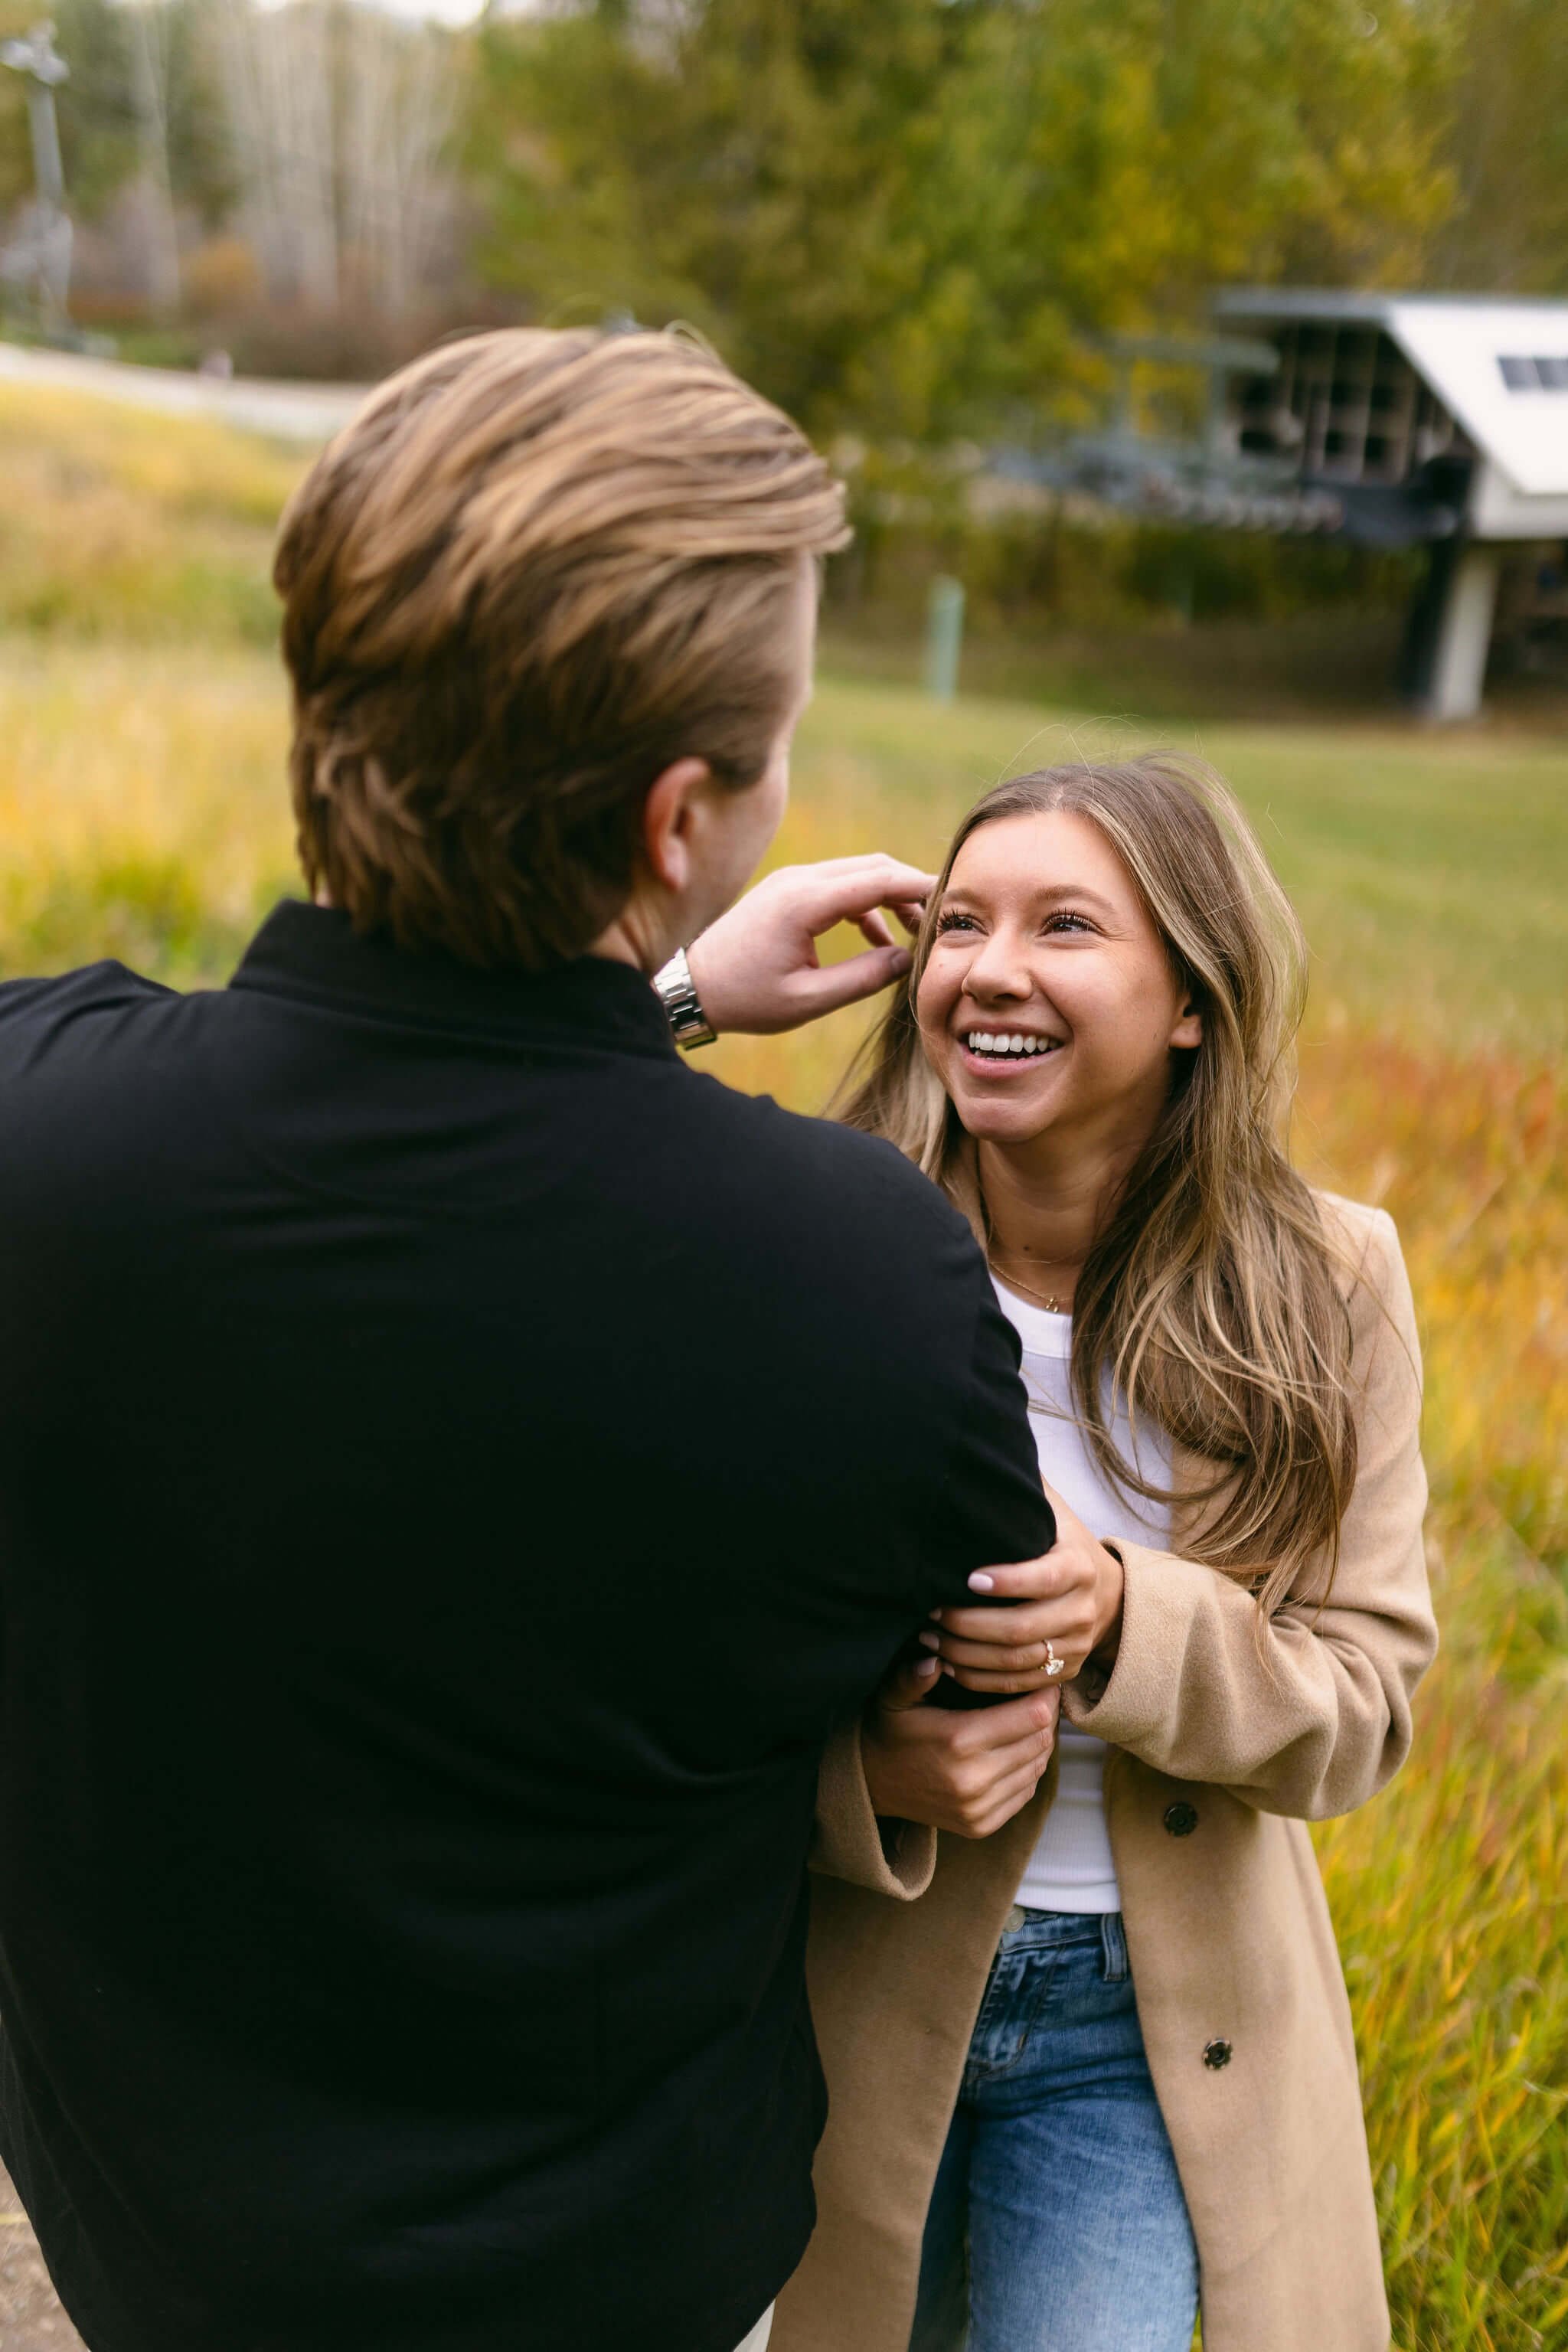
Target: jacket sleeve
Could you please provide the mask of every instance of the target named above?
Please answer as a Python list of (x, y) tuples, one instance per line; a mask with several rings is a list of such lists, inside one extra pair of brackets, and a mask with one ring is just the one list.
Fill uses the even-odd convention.
[(1382, 1789), (1403, 1761), (1411, 1739), (1411, 1695), (1437, 1646), (1421, 1534), (1427, 1488), (1419, 1450), (1420, 1366), (1411, 1291), (1392, 1221), (1376, 1212), (1350, 1303), (1359, 1391), (1357, 1480), (1342, 1525), (1340, 1560), (1328, 1602), (1288, 1602), (1260, 1626), (1257, 1604), (1245, 1586), (1200, 1563), (1129, 1543), (1114, 1545), (1125, 1569), (1123, 1622), (1118, 1654), (1108, 1675), (1089, 1670), (1063, 1692), (1063, 1717), (1173, 1778), (1221, 1786), (1264, 1811), (1316, 1820), (1351, 1811)]
[(808, 1863), (813, 1871), (901, 1901), (911, 1901), (926, 1892), (935, 1870), (938, 1833), (927, 1825), (879, 1817), (873, 1811), (864, 1768), (858, 1717), (837, 1730), (825, 1748), (819, 1772), (816, 1817)]
[[(911, 1531), (911, 1552), (933, 1561), (944, 1557), (960, 1563), (953, 1585), (934, 1597), (971, 1602), (966, 1578), (972, 1567), (1037, 1558), (1055, 1542), (1055, 1522), (1043, 1492), (1018, 1366), (1017, 1338), (998, 1307), (982, 1261), (965, 1227), (944, 1205), (937, 1235), (948, 1262), (949, 1287), (973, 1316), (971, 1349), (961, 1372), (955, 1357), (942, 1364), (939, 1409), (931, 1426), (942, 1438), (928, 1450), (930, 1475), (921, 1479), (920, 1522)], [(810, 1865), (813, 1870), (903, 1902), (925, 1893), (935, 1870), (938, 1833), (928, 1825), (878, 1816), (869, 1800), (858, 1715), (832, 1733), (822, 1754)]]

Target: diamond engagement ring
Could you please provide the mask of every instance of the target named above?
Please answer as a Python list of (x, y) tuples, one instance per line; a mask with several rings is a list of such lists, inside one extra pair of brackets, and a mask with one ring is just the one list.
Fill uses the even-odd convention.
[(1045, 1645), (1046, 1651), (1045, 1671), (1048, 1678), (1054, 1678), (1061, 1675), (1065, 1670), (1067, 1661), (1058, 1656), (1050, 1641), (1047, 1639)]

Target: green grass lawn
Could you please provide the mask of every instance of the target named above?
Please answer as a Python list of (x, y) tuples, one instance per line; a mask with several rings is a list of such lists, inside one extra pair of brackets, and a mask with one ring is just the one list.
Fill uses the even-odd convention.
[[(942, 709), (907, 688), (847, 681), (824, 677), (796, 747), (795, 801), (775, 858), (831, 855), (875, 845), (934, 864), (959, 814), (994, 782), (1027, 767), (1157, 743), (1208, 759), (1237, 785), (1303, 916), (1313, 951), (1313, 1032), (1352, 1021), (1449, 1053), (1504, 1048), (1528, 1057), (1562, 1052), (1568, 1027), (1568, 749), (1527, 737), (1272, 727), (1148, 729), (976, 698)], [(72, 961), (89, 940), (124, 948), (180, 980), (218, 977), (268, 898), (289, 883), (292, 859), (283, 769), (287, 697), (276, 657), (230, 643), (150, 647), (0, 633), (0, 969), (47, 969)]]

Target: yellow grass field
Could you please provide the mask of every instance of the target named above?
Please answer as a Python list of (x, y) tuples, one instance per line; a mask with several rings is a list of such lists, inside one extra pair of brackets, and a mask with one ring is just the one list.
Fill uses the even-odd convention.
[[(1432, 1554), (1445, 1649), (1420, 1697), (1414, 1759), (1383, 1801), (1319, 1837), (1353, 1997), (1399, 2352), (1563, 2352), (1568, 2346), (1568, 753), (1524, 735), (1431, 738), (1393, 728), (1342, 730), (1187, 728), (1163, 738), (1211, 757), (1242, 790), (1307, 920), (1316, 962), (1295, 1143), (1311, 1175), (1390, 1208), (1405, 1238), (1421, 1315), (1427, 1369)], [(117, 954), (185, 987), (221, 980), (253, 921), (290, 881), (282, 679), (259, 640), (268, 524), (296, 462), (205, 431), (184, 452), (167, 426), (65, 403), (18, 408), (0, 397), (0, 978)], [(826, 679), (805, 728), (781, 859), (882, 846), (929, 860), (968, 799), (1006, 770), (1154, 730), (979, 699), (938, 711), (909, 691)], [(782, 1040), (724, 1042), (706, 1060), (727, 1081), (818, 1108), (861, 1029), (854, 1013)]]

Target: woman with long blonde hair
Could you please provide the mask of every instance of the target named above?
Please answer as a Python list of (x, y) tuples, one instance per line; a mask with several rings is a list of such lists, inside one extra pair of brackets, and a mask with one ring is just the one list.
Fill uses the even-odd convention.
[[(1162, 757), (1058, 766), (1000, 784), (963, 820), (923, 919), (912, 961), (841, 1115), (919, 1163), (971, 1222), (1012, 1322), (1059, 1539), (1045, 1561), (978, 1578), (975, 1606), (944, 1612), (923, 1638), (931, 1655), (832, 1747), (824, 1769), (812, 1993), (834, 2108), (817, 2166), (818, 2235), (779, 2308), (774, 2352), (1186, 2352), (1200, 2298), (1207, 2352), (1383, 2352), (1389, 2332), (1344, 1981), (1304, 1823), (1358, 1806), (1386, 1782), (1409, 1746), (1411, 1694), (1436, 1645), (1423, 1558), (1418, 1363), (1408, 1285), (1388, 1217), (1310, 1189), (1284, 1142), (1305, 963), (1300, 926), (1236, 802), (1212, 772)], [(947, 1695), (1062, 1691), (1061, 1736), (1048, 1772), (976, 1711), (962, 1728), (917, 1704), (935, 1664)]]

